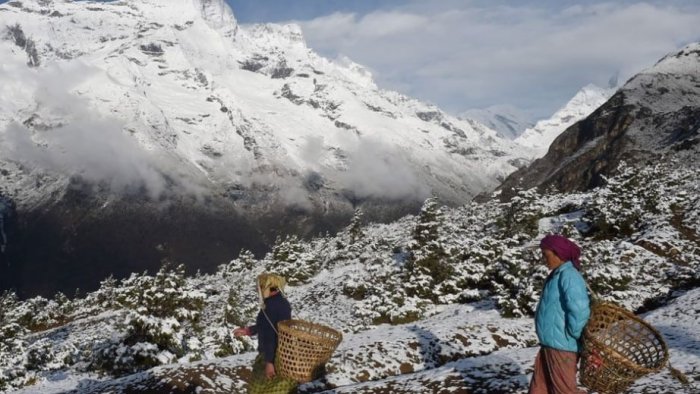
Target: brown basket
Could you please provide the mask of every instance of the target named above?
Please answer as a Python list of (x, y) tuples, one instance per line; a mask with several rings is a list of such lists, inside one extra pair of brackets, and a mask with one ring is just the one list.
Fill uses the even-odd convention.
[(583, 333), (583, 345), (581, 371), (581, 383), (588, 388), (601, 393), (617, 393), (625, 391), (635, 380), (647, 374), (660, 371), (668, 363), (668, 349), (660, 333), (647, 323), (630, 312), (614, 304), (602, 302), (592, 304), (590, 319)]
[(324, 365), (330, 358), (332, 354), (342, 340), (342, 334), (338, 331), (326, 326), (305, 321), (295, 319), (278, 322), (278, 328), (279, 342), (277, 355), (281, 375), (296, 380), (301, 383), (310, 381), (315, 379), (323, 369)]

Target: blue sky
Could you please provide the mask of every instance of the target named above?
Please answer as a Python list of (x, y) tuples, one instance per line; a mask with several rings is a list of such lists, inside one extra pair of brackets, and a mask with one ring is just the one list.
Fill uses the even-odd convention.
[(612, 76), (619, 74), (621, 82), (654, 63), (662, 56), (700, 38), (700, 1), (588, 1), (546, 0), (532, 1), (476, 0), (405, 1), (391, 0), (228, 0), (239, 23), (290, 22), (301, 24), (308, 46), (330, 59), (345, 56), (370, 69), (380, 87), (394, 90), (438, 105), (449, 112), (458, 113), (470, 108), (481, 108), (498, 104), (510, 104), (525, 110), (537, 118), (549, 116), (588, 82), (605, 86)]

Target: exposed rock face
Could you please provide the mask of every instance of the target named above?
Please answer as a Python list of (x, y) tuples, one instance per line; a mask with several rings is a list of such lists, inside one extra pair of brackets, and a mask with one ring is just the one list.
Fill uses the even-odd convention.
[(524, 146), (536, 149), (538, 153), (537, 157), (544, 155), (550, 145), (556, 137), (573, 124), (585, 118), (609, 99), (615, 92), (614, 88), (605, 89), (589, 84), (582, 89), (550, 118), (538, 121), (536, 125), (524, 131), (515, 141)]
[(660, 160), (665, 154), (680, 155), (696, 163), (700, 139), (700, 44), (691, 44), (682, 50), (659, 61), (656, 65), (632, 78), (609, 100), (585, 119), (573, 125), (556, 138), (543, 158), (536, 160), (529, 166), (510, 175), (499, 188), (502, 198), (509, 198), (514, 188), (555, 187), (561, 191), (586, 190), (600, 185), (604, 176), (611, 173), (621, 161), (634, 162)]

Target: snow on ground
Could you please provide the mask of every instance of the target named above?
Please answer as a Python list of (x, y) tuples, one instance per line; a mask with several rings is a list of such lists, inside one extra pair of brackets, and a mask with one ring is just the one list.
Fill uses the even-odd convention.
[[(324, 393), (418, 393), (422, 392), (443, 393), (526, 393), (538, 347), (531, 347), (496, 351), (485, 356), (460, 359), (437, 368), (392, 378), (342, 387), (337, 389), (324, 391)], [(693, 384), (683, 385), (665, 369), (658, 373), (647, 376), (639, 380), (629, 389), (629, 393), (700, 393), (700, 334), (697, 329), (700, 324), (700, 289), (694, 289), (676, 299), (667, 306), (643, 316), (645, 320), (661, 332), (669, 347), (670, 359), (673, 366), (686, 374)]]
[[(420, 323), (395, 326), (380, 326), (371, 331), (355, 334), (348, 334), (329, 364), (327, 382), (339, 388), (317, 392), (313, 383), (302, 386), (302, 392), (349, 393), (526, 393), (537, 347), (527, 347), (534, 339), (533, 319), (502, 319), (482, 304), (452, 306)], [(133, 392), (140, 389), (164, 393), (169, 387), (176, 392), (186, 392), (188, 387), (194, 392), (229, 392), (243, 389), (253, 357), (252, 353), (216, 360), (203, 361), (184, 366), (175, 365), (158, 367), (148, 371), (123, 378), (104, 382), (91, 375), (71, 375), (59, 372), (48, 376), (42, 387), (32, 387), (14, 392), (20, 394), (44, 394), (64, 392), (87, 393), (110, 392)], [(700, 289), (694, 289), (677, 298), (667, 306), (642, 316), (661, 332), (669, 345), (671, 364), (696, 382), (688, 386), (682, 385), (665, 370), (640, 379), (630, 389), (630, 393), (695, 393), (700, 387), (700, 333), (696, 330), (700, 322)], [(361, 383), (346, 380), (352, 372), (367, 375), (384, 373), (388, 377)], [(512, 341), (511, 347), (491, 352), (497, 341)], [(436, 356), (455, 359), (432, 368)], [(415, 365), (417, 372), (411, 372)]]

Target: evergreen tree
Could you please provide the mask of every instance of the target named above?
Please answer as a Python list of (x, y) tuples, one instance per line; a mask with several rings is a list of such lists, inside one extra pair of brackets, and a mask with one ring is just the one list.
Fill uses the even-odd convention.
[(239, 273), (246, 270), (252, 270), (255, 266), (257, 261), (253, 253), (246, 249), (241, 249), (237, 258), (224, 267), (224, 275)]
[(362, 225), (362, 221), (364, 213), (361, 208), (357, 208), (354, 213), (349, 226), (347, 227), (346, 231), (349, 236), (350, 240), (350, 244), (354, 244), (365, 236), (364, 231)]
[(442, 294), (437, 287), (454, 274), (454, 268), (450, 263), (448, 256), (443, 245), (440, 241), (440, 229), (442, 225), (443, 213), (438, 204), (437, 198), (431, 197), (425, 201), (419, 214), (417, 222), (412, 234), (412, 239), (409, 246), (410, 254), (407, 263), (407, 269), (408, 277), (406, 281), (406, 291), (409, 296), (413, 295), (437, 301)]
[(272, 263), (266, 268), (270, 271), (276, 272), (286, 278), (287, 282), (292, 285), (296, 285), (305, 283), (317, 273), (319, 269), (318, 261), (309, 253), (305, 253), (302, 243), (296, 235), (292, 235), (286, 237), (283, 241), (278, 239), (272, 251)]
[(520, 235), (533, 236), (537, 234), (538, 228), (538, 221), (542, 215), (542, 208), (538, 199), (539, 197), (537, 190), (535, 188), (527, 190), (517, 190), (515, 195), (509, 202), (504, 204), (503, 214), (496, 223), (502, 231), (502, 237), (511, 237)]
[(239, 295), (237, 290), (230, 287), (225, 308), (224, 319), (225, 323), (229, 325), (236, 326), (244, 326), (246, 322), (246, 318), (242, 316), (241, 309), (241, 304)]
[(117, 292), (116, 290), (118, 282), (111, 274), (109, 277), (104, 280), (100, 282), (100, 287), (96, 294), (96, 300), (99, 305), (103, 308), (112, 309), (117, 305)]
[(439, 236), (439, 230), (443, 217), (443, 213), (438, 205), (438, 201), (436, 197), (432, 197), (425, 200), (418, 217), (418, 222), (413, 231), (413, 242), (411, 246), (412, 250), (426, 250), (430, 251), (439, 249), (440, 247), (438, 240)]

